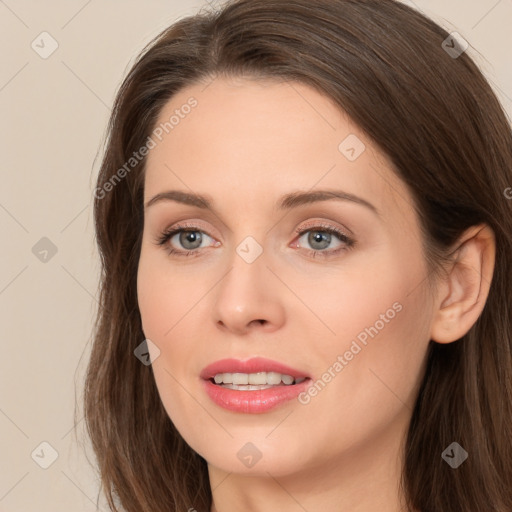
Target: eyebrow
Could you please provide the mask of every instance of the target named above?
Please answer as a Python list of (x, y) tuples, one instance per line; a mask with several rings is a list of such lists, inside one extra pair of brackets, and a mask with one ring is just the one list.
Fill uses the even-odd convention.
[[(304, 205), (316, 202), (330, 200), (335, 200), (352, 202), (366, 207), (378, 216), (380, 216), (379, 210), (372, 204), (363, 198), (347, 192), (339, 190), (317, 190), (305, 192), (299, 191), (290, 193), (283, 196), (276, 206), (279, 210), (292, 209)], [(156, 195), (147, 202), (145, 206), (146, 209), (157, 203), (164, 201), (172, 201), (204, 209), (212, 209), (212, 201), (209, 196), (181, 191), (175, 190), (170, 190)]]

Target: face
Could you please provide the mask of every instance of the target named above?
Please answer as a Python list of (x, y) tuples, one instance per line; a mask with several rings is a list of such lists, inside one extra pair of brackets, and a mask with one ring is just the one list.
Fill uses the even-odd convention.
[(145, 220), (138, 275), (138, 298), (145, 336), (151, 341), (152, 366), (160, 397), (170, 418), (187, 443), (214, 467), (234, 473), (285, 475), (343, 463), (364, 453), (377, 454), (405, 434), (424, 368), (433, 308), (426, 287), (428, 274), (412, 198), (402, 182), (395, 175), (387, 158), (349, 118), (328, 99), (309, 87), (296, 83), (218, 79), (205, 88), (204, 84), (191, 86), (176, 94), (162, 110), (157, 126), (173, 117), (172, 128), (159, 132), (148, 156), (144, 190)]

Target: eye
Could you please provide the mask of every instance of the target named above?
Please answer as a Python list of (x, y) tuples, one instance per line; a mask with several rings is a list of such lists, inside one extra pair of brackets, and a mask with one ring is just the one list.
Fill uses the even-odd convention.
[(198, 254), (198, 249), (206, 247), (211, 244), (213, 238), (203, 231), (197, 226), (178, 225), (169, 230), (165, 231), (157, 238), (156, 243), (161, 246), (166, 246), (169, 254), (180, 256), (189, 256)]
[[(355, 241), (335, 226), (323, 224), (317, 224), (315, 225), (301, 228), (296, 231), (300, 236), (298, 240), (301, 246), (307, 244), (311, 247), (310, 254), (314, 257), (320, 253), (322, 257), (335, 255), (344, 250), (348, 250), (355, 245)], [(337, 244), (333, 249), (332, 244), (337, 241)], [(295, 243), (294, 247), (298, 247)], [(330, 247), (332, 249), (326, 251)]]

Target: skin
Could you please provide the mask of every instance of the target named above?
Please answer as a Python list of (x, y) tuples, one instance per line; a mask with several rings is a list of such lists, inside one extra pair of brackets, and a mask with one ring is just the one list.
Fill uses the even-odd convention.
[[(264, 510), (303, 511), (400, 512), (404, 503), (399, 488), (403, 441), (425, 367), (429, 342), (447, 343), (460, 338), (473, 325), (485, 304), (494, 264), (494, 237), (486, 226), (472, 227), (461, 240), (456, 262), (429, 293), (429, 274), (422, 249), (420, 231), (411, 195), (394, 173), (388, 159), (332, 101), (303, 84), (217, 77), (210, 85), (196, 84), (178, 92), (162, 110), (159, 122), (164, 122), (193, 95), (199, 103), (149, 154), (146, 169), (144, 203), (166, 190), (178, 190), (210, 195), (213, 207), (207, 210), (173, 201), (159, 201), (146, 208), (138, 277), (138, 295), (144, 333), (161, 351), (151, 365), (164, 408), (187, 443), (207, 461), (214, 501), (212, 511)], [(204, 366), (223, 358), (266, 357), (299, 369), (319, 379), (365, 328), (372, 326), (397, 302), (402, 308), (306, 405), (293, 400), (263, 414), (236, 413), (219, 407), (204, 393), (199, 375)], [(274, 206), (285, 193), (338, 188), (372, 203), (379, 213), (353, 201), (323, 200), (281, 212)], [(186, 251), (178, 235), (161, 247), (154, 240), (179, 222), (188, 222), (204, 235), (193, 256), (169, 255), (169, 248)], [(323, 244), (307, 238), (319, 230), (318, 223), (339, 228), (353, 237), (356, 243), (350, 249), (334, 235)], [(236, 253), (236, 247), (249, 235), (262, 247), (263, 253), (250, 265)], [(337, 148), (352, 133), (366, 145), (366, 150), (352, 162)], [(254, 443), (263, 457), (249, 469), (236, 455), (247, 442)], [(312, 230), (299, 237), (296, 227)], [(320, 253), (345, 248), (329, 257)]]

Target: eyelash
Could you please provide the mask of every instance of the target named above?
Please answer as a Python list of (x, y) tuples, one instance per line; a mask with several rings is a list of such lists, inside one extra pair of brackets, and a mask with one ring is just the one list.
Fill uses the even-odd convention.
[[(313, 232), (327, 233), (335, 236), (345, 245), (331, 251), (321, 250), (307, 249), (309, 255), (314, 258), (320, 254), (322, 258), (334, 257), (343, 251), (347, 251), (353, 248), (356, 244), (355, 240), (348, 236), (343, 232), (334, 226), (316, 223), (294, 231), (300, 237), (306, 233)], [(177, 225), (172, 228), (161, 233), (156, 240), (156, 244), (164, 247), (173, 236), (182, 232), (199, 232), (210, 236), (197, 226), (184, 224), (182, 225)], [(167, 252), (170, 256), (187, 257), (195, 257), (199, 256), (199, 249), (189, 250), (179, 250), (167, 247)]]

